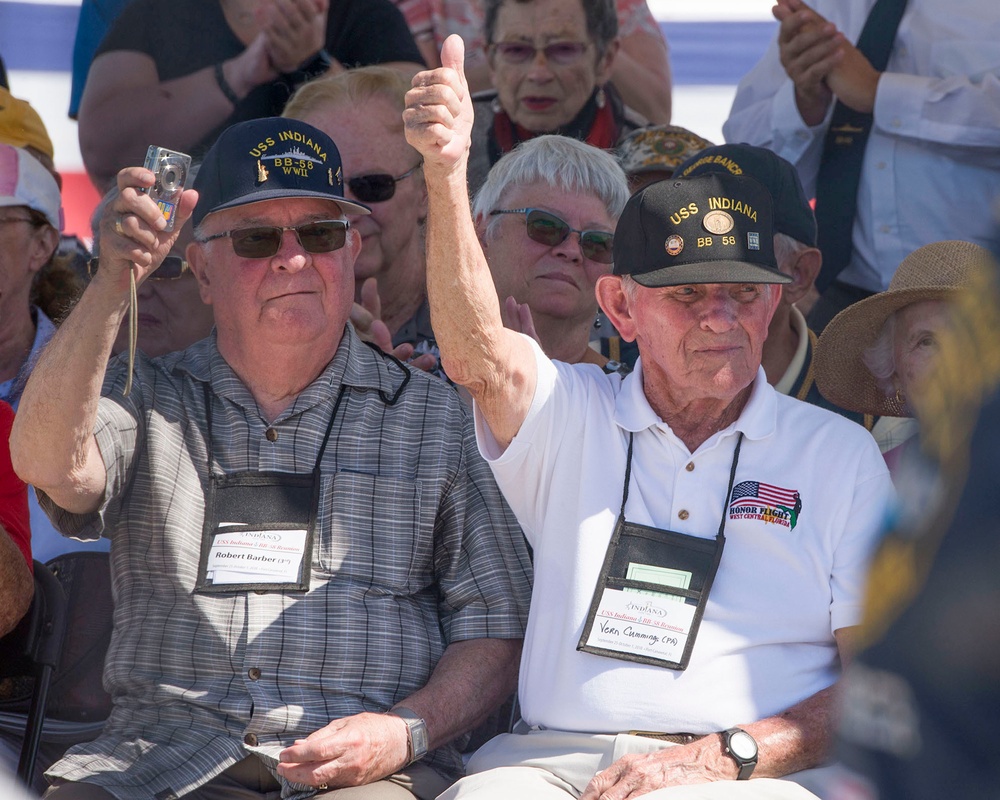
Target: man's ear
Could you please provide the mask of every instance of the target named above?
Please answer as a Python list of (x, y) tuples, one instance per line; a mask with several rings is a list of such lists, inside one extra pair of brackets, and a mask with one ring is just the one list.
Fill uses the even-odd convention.
[(614, 275), (602, 275), (597, 280), (595, 288), (598, 303), (600, 307), (619, 333), (624, 341), (631, 342), (635, 340), (637, 334), (631, 301), (623, 286), (621, 277)]
[(816, 248), (808, 248), (798, 252), (789, 270), (781, 270), (792, 278), (792, 283), (782, 285), (784, 299), (790, 304), (793, 304), (803, 299), (813, 286), (822, 265), (822, 255), (820, 250)]
[(195, 276), (199, 286), (199, 293), (204, 304), (208, 305), (212, 304), (211, 286), (209, 277), (205, 269), (207, 262), (203, 249), (203, 245), (196, 241), (192, 241), (185, 249), (185, 257), (192, 272)]
[(57, 249), (59, 244), (60, 235), (58, 230), (52, 226), (47, 224), (36, 227), (32, 240), (29, 265), (29, 270), (33, 274), (41, 270), (49, 261)]

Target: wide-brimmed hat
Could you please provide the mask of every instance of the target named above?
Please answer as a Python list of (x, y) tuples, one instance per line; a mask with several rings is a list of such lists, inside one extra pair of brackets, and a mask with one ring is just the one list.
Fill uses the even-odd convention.
[(339, 151), (331, 138), (320, 130), (304, 122), (287, 118), (269, 117), (237, 123), (225, 130), (207, 153), (194, 183), (200, 196), (192, 217), (192, 224), (197, 227), (209, 213), (268, 200), (299, 198), (315, 198), (335, 201), (347, 213), (370, 214), (369, 206), (344, 199), (343, 172)]
[(932, 300), (946, 300), (971, 283), (973, 276), (986, 267), (991, 257), (990, 252), (981, 246), (966, 241), (943, 241), (926, 245), (914, 251), (901, 262), (892, 279), (888, 290), (859, 301), (840, 312), (827, 326), (820, 337), (815, 355), (815, 375), (818, 388), (828, 400), (845, 409), (883, 416), (910, 416), (902, 399), (893, 394), (887, 396), (863, 361), (863, 353), (875, 344), (888, 318), (897, 311), (916, 302)]

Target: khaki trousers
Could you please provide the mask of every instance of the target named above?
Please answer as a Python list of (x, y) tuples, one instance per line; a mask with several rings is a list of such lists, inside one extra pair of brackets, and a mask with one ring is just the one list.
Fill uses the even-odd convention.
[[(386, 779), (366, 786), (316, 791), (315, 800), (419, 800), (432, 800), (449, 785), (449, 781), (427, 766), (417, 763)], [(184, 800), (280, 800), (280, 786), (258, 757), (250, 756), (237, 763), (212, 780), (188, 794), (183, 796)], [(118, 800), (112, 792), (97, 785), (83, 782), (56, 782), (44, 795), (45, 800)]]
[[(474, 755), (468, 765), (468, 775), (439, 796), (439, 800), (509, 800), (514, 797), (529, 800), (562, 800), (579, 797), (596, 773), (606, 768), (623, 755), (651, 753), (676, 744), (623, 734), (613, 735), (581, 734), (547, 730), (541, 730), (520, 734), (506, 734), (490, 740)], [(796, 782), (801, 776), (804, 782), (816, 780), (825, 769), (797, 773), (789, 779), (754, 779), (747, 781), (725, 781), (662, 789), (643, 795), (642, 800), (715, 800), (734, 798), (741, 800), (818, 800), (817, 796)]]

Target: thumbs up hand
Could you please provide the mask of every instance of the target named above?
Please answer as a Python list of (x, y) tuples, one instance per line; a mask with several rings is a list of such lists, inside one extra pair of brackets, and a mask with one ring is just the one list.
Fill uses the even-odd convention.
[(435, 173), (447, 174), (459, 169), (464, 170), (470, 146), (474, 115), (471, 96), (464, 72), (464, 44), (460, 36), (453, 34), (446, 39), (442, 47), (441, 58), (442, 67), (418, 73), (413, 79), (413, 86), (406, 95), (406, 106), (403, 116), (407, 141), (423, 156), (425, 177), (432, 178)]

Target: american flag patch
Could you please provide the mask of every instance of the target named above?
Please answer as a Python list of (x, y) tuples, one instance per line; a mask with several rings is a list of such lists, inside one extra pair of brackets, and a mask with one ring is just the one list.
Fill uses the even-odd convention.
[(744, 481), (734, 486), (729, 507), (730, 519), (758, 519), (766, 522), (778, 524), (791, 529), (795, 527), (802, 505), (800, 494), (797, 490), (793, 490), (757, 481)]

